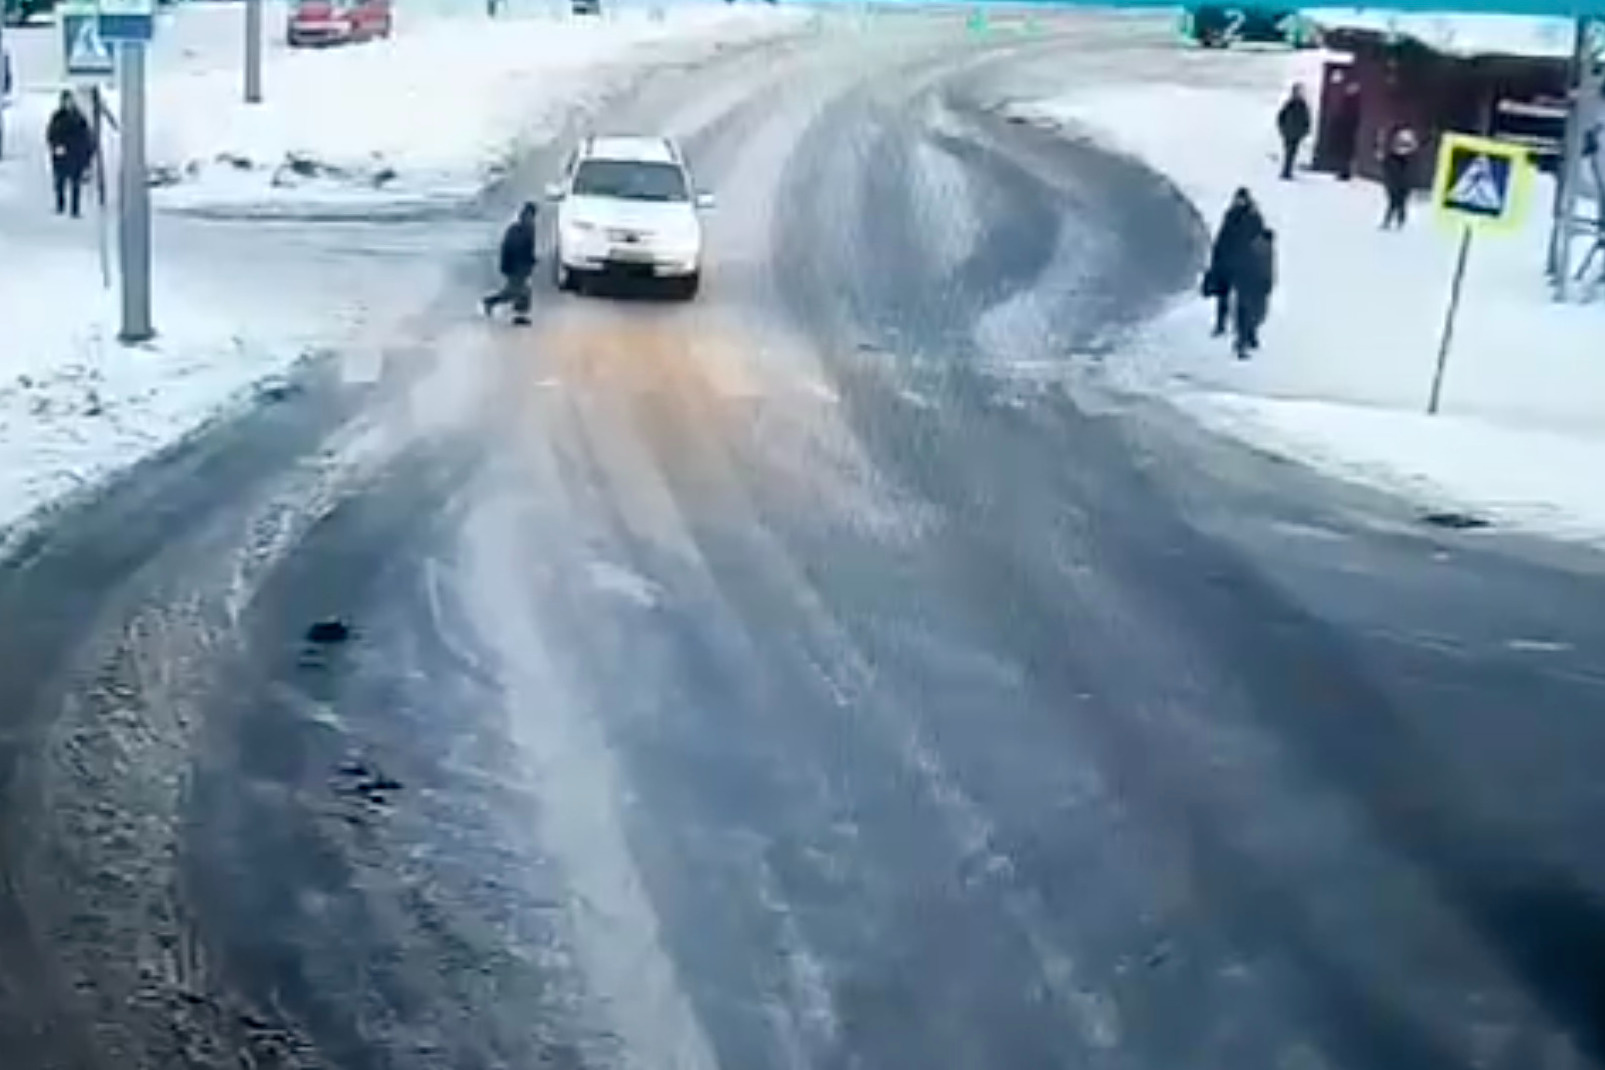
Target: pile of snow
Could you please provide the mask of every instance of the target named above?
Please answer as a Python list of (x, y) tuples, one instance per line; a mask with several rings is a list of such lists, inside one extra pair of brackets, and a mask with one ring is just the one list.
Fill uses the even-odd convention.
[(6, 339), (0, 357), (0, 532), (42, 504), (99, 481), (113, 471), (163, 447), (205, 421), (253, 382), (280, 372), (313, 349), (327, 324), (315, 332), (307, 322), (285, 317), (284, 304), (271, 286), (247, 287), (224, 274), (157, 275), (154, 300), (163, 334), (152, 344), (127, 348), (116, 341), (119, 318), (116, 290), (101, 289), (80, 250), (30, 250), (26, 286), (11, 278), (0, 289), (0, 318)]
[(569, 108), (607, 95), (642, 64), (693, 61), (729, 45), (779, 34), (804, 24), (796, 10), (720, 5), (628, 10), (610, 18), (433, 19), (400, 25), (393, 40), (328, 50), (277, 51), (265, 67), (265, 103), (252, 107), (241, 102), (237, 70), (183, 70), (159, 79), (153, 94), (150, 156), (166, 207), (317, 202), (321, 207), (462, 201), (473, 196), (526, 144), (555, 134)]
[[(1088, 136), (1139, 156), (1171, 178), (1213, 227), (1237, 186), (1251, 187), (1277, 234), (1279, 283), (1258, 358), (1234, 361), (1226, 344), (1209, 338), (1210, 303), (1188, 294), (1146, 331), (1114, 373), (1128, 386), (1173, 391), (1207, 421), (1344, 475), (1382, 484), (1434, 506), (1479, 510), (1507, 522), (1574, 537), (1584, 533), (1605, 540), (1605, 363), (1605, 305), (1555, 305), (1543, 278), (1549, 193), (1540, 183), (1522, 231), (1474, 240), (1439, 416), (1425, 416), (1459, 235), (1432, 218), (1422, 202), (1404, 232), (1380, 231), (1383, 197), (1376, 185), (1307, 174), (1288, 184), (1276, 180), (1279, 147), (1272, 118), (1288, 83), (1315, 81), (1320, 57), (1242, 56), (1218, 57), (1230, 89), (1201, 77), (1188, 85), (1155, 83), (1095, 89), (1064, 98), (1012, 106), (1024, 117)], [(1244, 85), (1244, 70), (1258, 71), (1258, 87)]]
[(1323, 29), (1367, 31), (1413, 40), (1444, 55), (1469, 58), (1500, 55), (1567, 59), (1572, 55), (1575, 23), (1567, 18), (1492, 14), (1458, 14), (1416, 13), (1360, 8), (1306, 9), (1307, 16)]

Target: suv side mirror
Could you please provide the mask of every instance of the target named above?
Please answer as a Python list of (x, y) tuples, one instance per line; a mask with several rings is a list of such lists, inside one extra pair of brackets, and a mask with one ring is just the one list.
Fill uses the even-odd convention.
[(702, 210), (710, 210), (716, 207), (716, 200), (713, 194), (709, 192), (698, 192), (695, 197), (695, 207)]
[(558, 202), (564, 199), (564, 189), (561, 183), (554, 183), (547, 184), (545, 191), (545, 195), (547, 200), (551, 202)]

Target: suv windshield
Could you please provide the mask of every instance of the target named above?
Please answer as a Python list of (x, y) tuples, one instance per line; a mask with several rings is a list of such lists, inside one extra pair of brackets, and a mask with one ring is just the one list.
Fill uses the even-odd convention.
[(660, 202), (687, 201), (688, 195), (684, 175), (679, 167), (666, 163), (598, 159), (583, 162), (576, 171), (572, 192), (577, 195)]

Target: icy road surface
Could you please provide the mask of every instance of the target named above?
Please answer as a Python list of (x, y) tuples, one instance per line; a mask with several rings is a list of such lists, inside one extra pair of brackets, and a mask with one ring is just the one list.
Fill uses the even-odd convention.
[[(359, 1070), (886, 1068), (1036, 1070), (1047, 1068), (1575, 1068), (1605, 1066), (1605, 583), (1594, 561), (1484, 533), (1455, 534), (1189, 431), (1159, 410), (1105, 396), (1084, 369), (1119, 356), (1120, 333), (1195, 279), (1202, 233), (1179, 196), (1134, 162), (994, 117), (1045, 69), (1097, 79), (1171, 61), (1169, 29), (1141, 19), (1068, 17), (1039, 34), (969, 35), (958, 18), (902, 16), (661, 76), (616, 108), (614, 126), (666, 128), (684, 138), (702, 181), (720, 194), (705, 299), (692, 306), (544, 296), (527, 332), (477, 319), (478, 256), (413, 321), (372, 384), (339, 365), (60, 519), (0, 574), (0, 873), (0, 1051), (8, 1068), (236, 1067)], [(307, 626), (333, 616), (351, 625), (347, 643), (308, 646)], [(507, 192), (508, 205), (550, 172), (543, 156)]]

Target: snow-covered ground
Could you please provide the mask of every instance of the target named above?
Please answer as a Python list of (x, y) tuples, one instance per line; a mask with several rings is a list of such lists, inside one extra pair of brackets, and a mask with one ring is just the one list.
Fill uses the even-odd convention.
[(1274, 114), (1290, 83), (1301, 81), (1315, 94), (1323, 56), (1259, 52), (1181, 53), (1170, 79), (1103, 87), (1009, 107), (1023, 117), (1122, 148), (1168, 174), (1213, 228), (1237, 186), (1251, 188), (1277, 234), (1279, 280), (1259, 357), (1237, 362), (1224, 342), (1208, 338), (1211, 312), (1205, 300), (1187, 296), (1140, 337), (1115, 371), (1126, 386), (1169, 391), (1208, 423), (1342, 476), (1380, 484), (1433, 508), (1467, 509), (1532, 531), (1605, 542), (1605, 304), (1559, 306), (1552, 301), (1543, 273), (1550, 189), (1536, 183), (1526, 226), (1518, 233), (1474, 240), (1439, 416), (1425, 414), (1458, 242), (1457, 232), (1436, 222), (1421, 201), (1404, 232), (1381, 232), (1382, 192), (1373, 184), (1305, 173), (1290, 183), (1278, 182)]
[[(7, 151), (0, 163), (0, 532), (42, 507), (176, 441), (311, 353), (382, 346), (391, 326), (439, 286), (440, 255), (374, 265), (406, 240), (406, 227), (362, 228), (353, 224), (258, 228), (157, 214), (154, 301), (157, 340), (134, 348), (118, 343), (118, 292), (103, 283), (92, 193), (79, 221), (53, 214), (42, 128), (61, 88), (58, 47), (51, 27), (7, 32), (19, 89), (7, 116)], [(411, 4), (391, 41), (303, 54), (282, 47), (283, 9), (269, 5), (265, 105), (249, 109), (240, 101), (240, 4), (186, 4), (165, 20), (150, 62), (152, 161), (174, 165), (185, 181), (156, 191), (158, 208), (203, 207), (257, 216), (264, 207), (285, 215), (339, 204), (370, 214), (392, 205), (469, 198), (521, 144), (536, 144), (559, 129), (568, 110), (617, 88), (648, 66), (696, 61), (722, 47), (796, 29), (803, 16), (766, 6), (676, 3), (655, 11), (643, 1), (604, 19), (570, 20), (544, 0), (514, 0), (507, 15), (491, 23), (479, 5)], [(291, 152), (325, 165), (314, 180), (274, 184), (274, 172)], [(224, 156), (250, 160), (250, 169), (216, 162)], [(394, 173), (375, 188), (377, 166)], [(430, 231), (450, 244), (451, 226)]]

